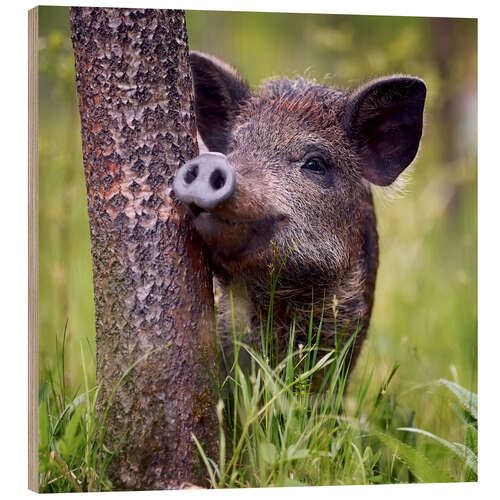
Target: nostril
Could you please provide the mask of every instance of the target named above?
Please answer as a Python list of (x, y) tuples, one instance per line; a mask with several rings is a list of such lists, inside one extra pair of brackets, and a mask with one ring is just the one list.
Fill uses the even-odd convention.
[(187, 184), (191, 184), (197, 177), (199, 168), (197, 164), (191, 166), (190, 167), (186, 172), (184, 175), (184, 180)]
[(211, 174), (209, 180), (210, 185), (214, 190), (218, 190), (220, 189), (225, 185), (226, 179), (225, 173), (219, 169), (215, 169)]

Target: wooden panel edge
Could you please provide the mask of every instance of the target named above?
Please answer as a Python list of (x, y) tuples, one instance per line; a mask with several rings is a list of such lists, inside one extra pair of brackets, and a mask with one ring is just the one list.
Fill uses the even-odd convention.
[(28, 74), (29, 78), (28, 87), (28, 139), (29, 143), (28, 152), (28, 488), (38, 493), (38, 33), (38, 6), (28, 11)]

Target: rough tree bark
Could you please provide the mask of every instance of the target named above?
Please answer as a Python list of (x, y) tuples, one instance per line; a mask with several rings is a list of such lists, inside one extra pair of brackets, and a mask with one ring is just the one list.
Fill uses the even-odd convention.
[(122, 375), (138, 360), (143, 357), (118, 387), (107, 417), (108, 433), (107, 445), (113, 447), (127, 433), (108, 471), (116, 489), (154, 489), (177, 488), (185, 481), (204, 485), (205, 473), (191, 437), (191, 432), (199, 439), (209, 455), (215, 458), (217, 447), (216, 397), (211, 376), (215, 366), (215, 343), (211, 276), (199, 243), (184, 213), (169, 195), (172, 176), (180, 165), (197, 154), (193, 99), (184, 13), (179, 11), (84, 8), (71, 8), (71, 22), (82, 129), (83, 156), (87, 189), (93, 262), (96, 317), (97, 379), (102, 385), (101, 408)]

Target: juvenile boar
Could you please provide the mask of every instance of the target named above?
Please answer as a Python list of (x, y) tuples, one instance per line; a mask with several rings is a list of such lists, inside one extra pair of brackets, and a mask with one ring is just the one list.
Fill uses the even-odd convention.
[(232, 290), (237, 329), (242, 332), (246, 343), (260, 345), (260, 323), (266, 324), (271, 290), (270, 271), (285, 262), (278, 279), (274, 300), (274, 336), (282, 356), (286, 351), (292, 322), (295, 316), (295, 343), (305, 345), (312, 310), (315, 331), (324, 313), (319, 345), (328, 348), (335, 346), (337, 332), (357, 333), (351, 369), (366, 334), (372, 309), (378, 261), (378, 238), (370, 184), (389, 186), (413, 160), (417, 152), (422, 132), (422, 120), (426, 89), (423, 80), (405, 75), (395, 75), (374, 80), (353, 91), (332, 88), (302, 79), (290, 80), (285, 78), (266, 82), (253, 93), (233, 68), (211, 56), (194, 52), (190, 55), (195, 91), (195, 107), (198, 130), (209, 151), (186, 163), (179, 171), (174, 181), (174, 193), (190, 209), (195, 227), (208, 247), (221, 296), (219, 306), (219, 329), (229, 345), (232, 318), (228, 292)]

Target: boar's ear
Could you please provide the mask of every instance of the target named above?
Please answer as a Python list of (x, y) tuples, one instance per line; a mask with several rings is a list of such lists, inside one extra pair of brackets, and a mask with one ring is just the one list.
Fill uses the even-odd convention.
[(204, 142), (210, 151), (225, 153), (230, 139), (230, 132), (234, 118), (238, 111), (239, 106), (250, 96), (250, 90), (232, 67), (211, 56), (197, 52), (190, 52), (190, 61), (193, 78), (195, 97), (195, 110), (198, 130)]
[(370, 82), (353, 93), (349, 98), (343, 119), (343, 123), (348, 135), (361, 157), (363, 176), (372, 183), (384, 186), (391, 184), (398, 176), (413, 160), (417, 152), (422, 132), (423, 110), (426, 93), (426, 87), (423, 81), (417, 78), (399, 75), (395, 75)]

